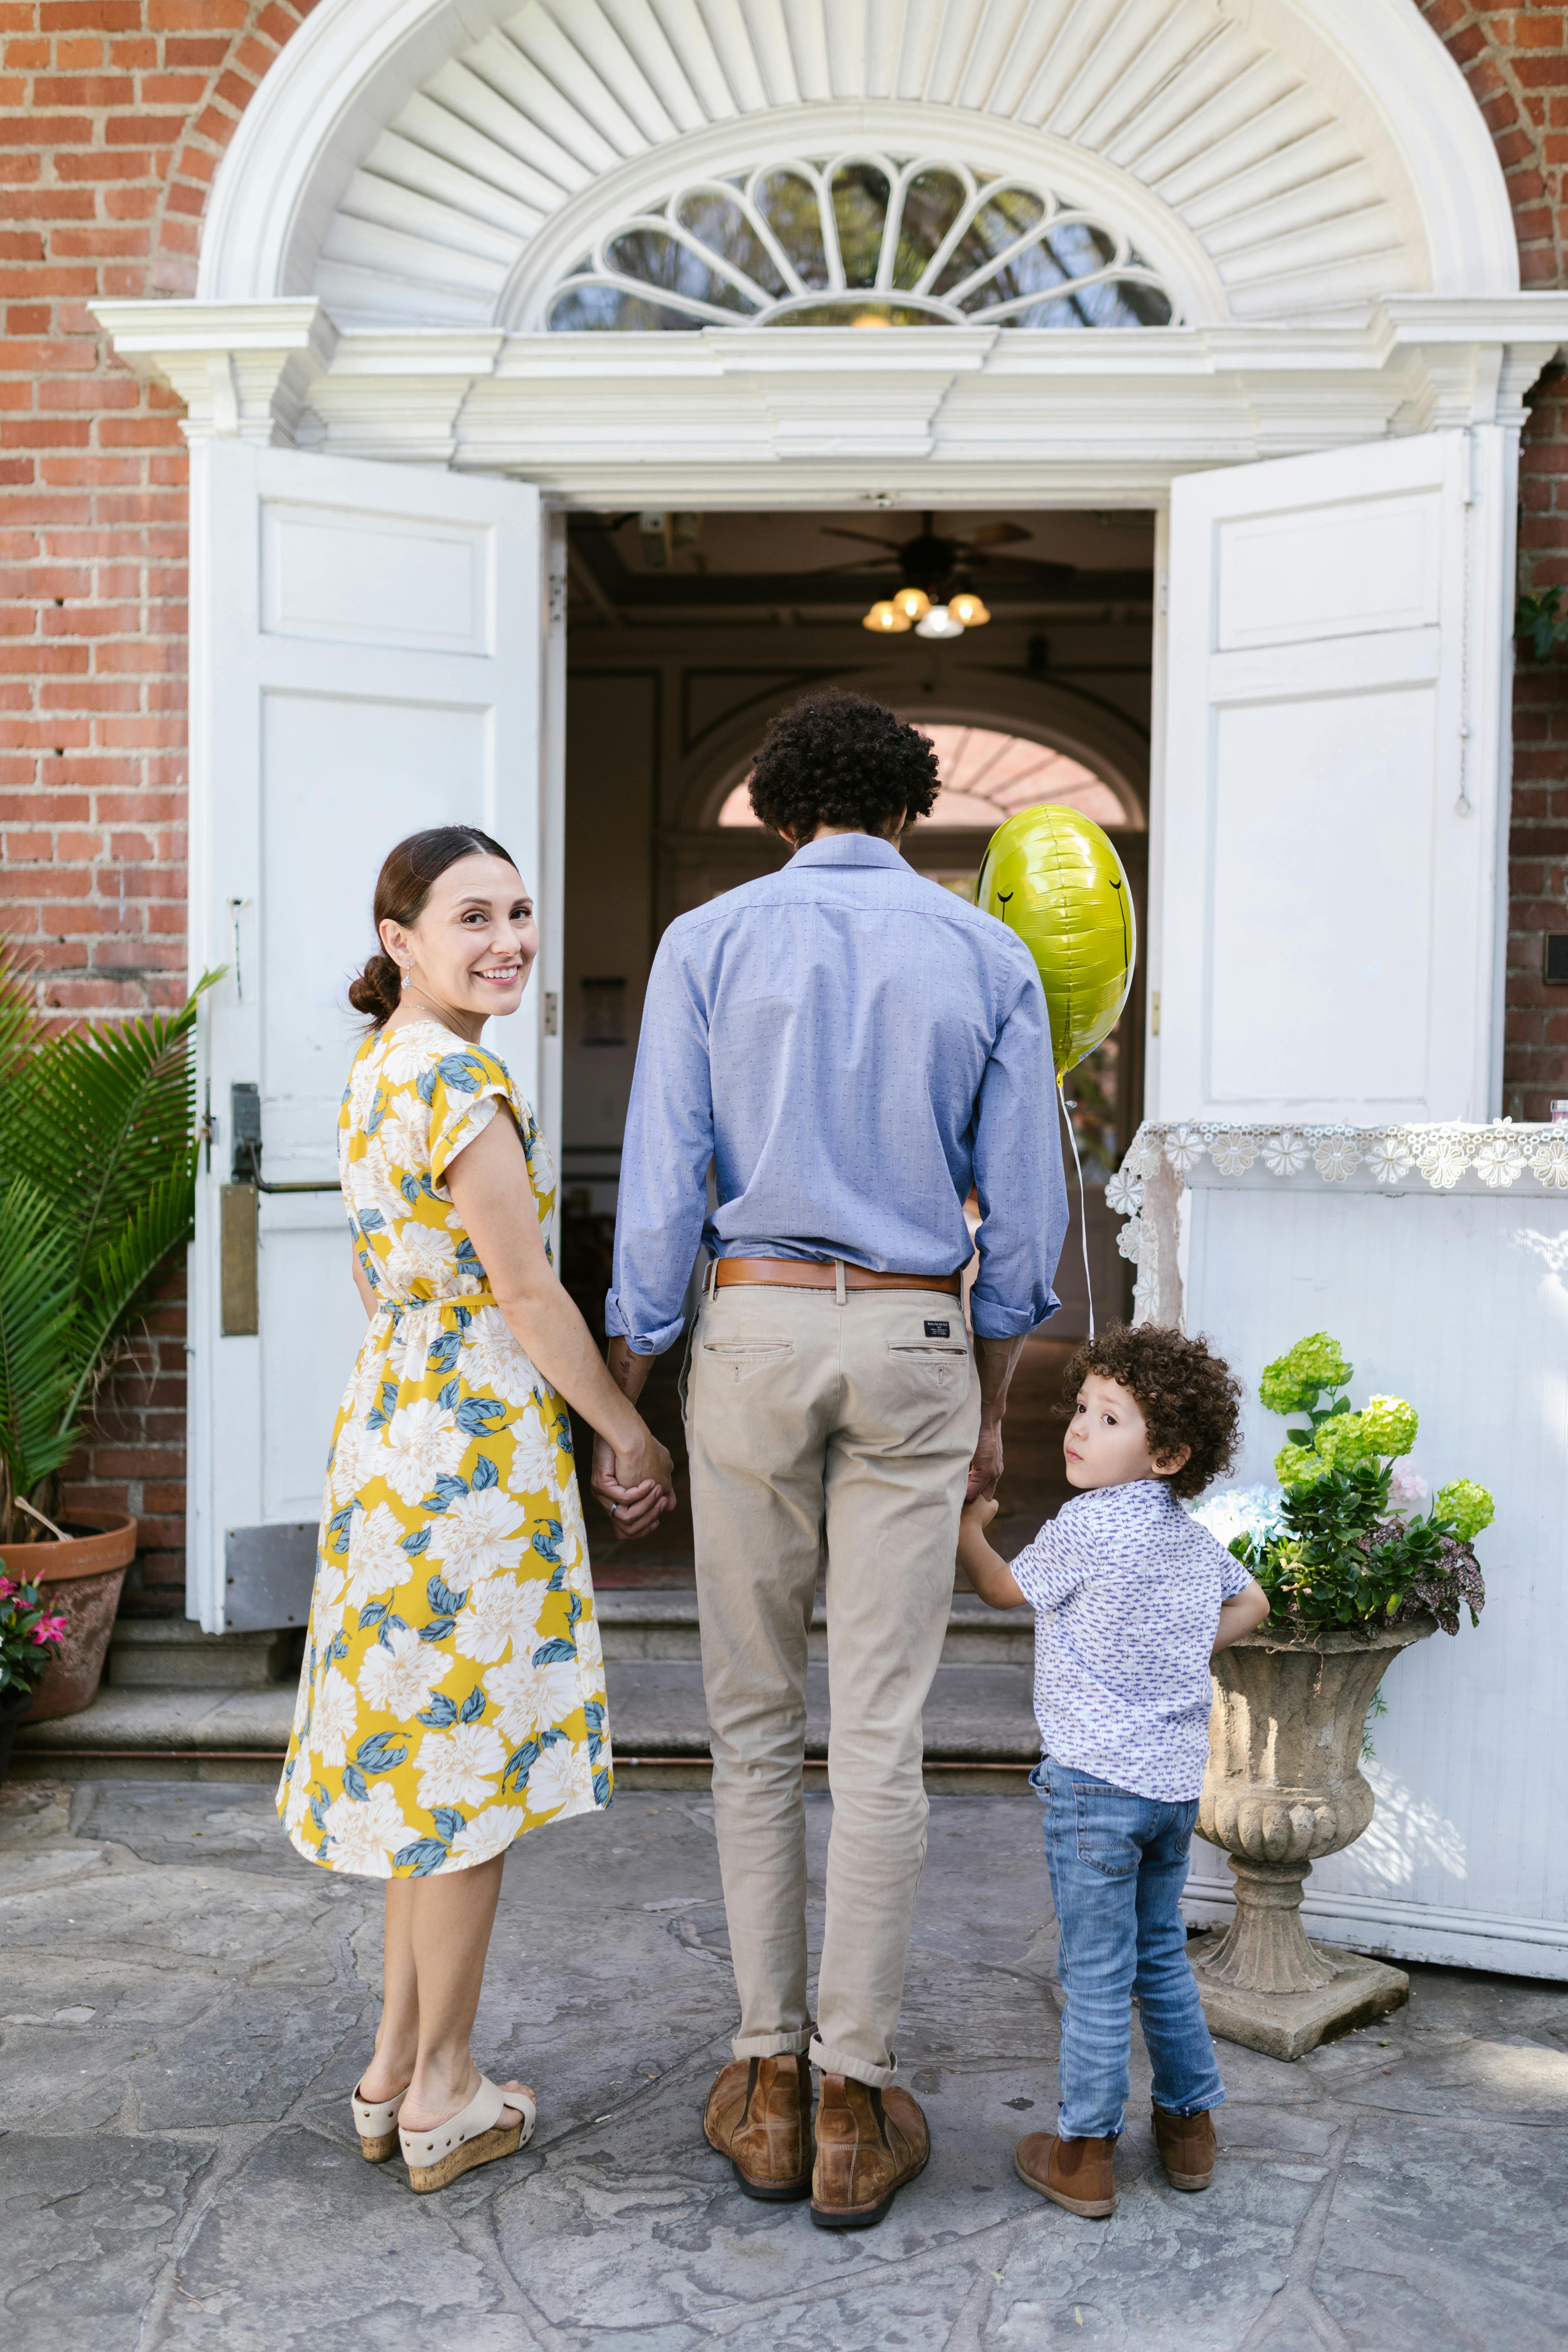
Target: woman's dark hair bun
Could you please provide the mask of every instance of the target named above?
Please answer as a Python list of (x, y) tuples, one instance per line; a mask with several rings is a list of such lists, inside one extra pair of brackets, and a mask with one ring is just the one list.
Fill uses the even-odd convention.
[(354, 1010), (369, 1017), (377, 1027), (383, 1026), (399, 1002), (401, 991), (401, 972), (395, 961), (384, 953), (379, 952), (370, 958), (362, 971), (351, 983), (348, 992), (349, 1001)]
[[(405, 838), (388, 853), (377, 878), (372, 915), (378, 937), (381, 922), (390, 920), (408, 927), (417, 920), (439, 876), (461, 858), (476, 854), (494, 856), (515, 867), (515, 862), (498, 841), (476, 827), (453, 825), (430, 828)], [(349, 1003), (379, 1030), (400, 1002), (402, 976), (396, 962), (384, 951), (376, 951), (348, 987)]]

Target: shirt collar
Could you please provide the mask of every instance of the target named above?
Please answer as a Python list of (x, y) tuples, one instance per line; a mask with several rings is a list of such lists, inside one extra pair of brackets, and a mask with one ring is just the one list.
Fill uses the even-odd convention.
[(861, 833), (827, 835), (809, 842), (795, 851), (788, 866), (901, 867), (905, 863), (896, 846), (885, 838)]

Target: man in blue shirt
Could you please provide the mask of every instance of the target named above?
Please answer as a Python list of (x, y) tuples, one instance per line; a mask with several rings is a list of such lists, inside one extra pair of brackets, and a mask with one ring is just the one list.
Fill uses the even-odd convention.
[[(635, 1398), (654, 1356), (679, 1338), (688, 1283), (700, 1245), (710, 1255), (687, 1364), (687, 1420), (716, 1829), (742, 2017), (733, 2056), (710, 2094), (704, 2126), (748, 2193), (774, 2200), (811, 2195), (814, 2221), (837, 2229), (878, 2222), (930, 2152), (923, 2114), (892, 2079), (908, 1938), (926, 1839), (921, 1714), (947, 1629), (960, 1507), (996, 1485), (1007, 1386), (1023, 1339), (1057, 1307), (1050, 1285), (1067, 1223), (1046, 1003), (1032, 958), (1006, 927), (911, 871), (895, 846), (906, 823), (931, 811), (939, 780), (930, 740), (862, 697), (835, 694), (800, 703), (771, 726), (750, 780), (754, 813), (796, 848), (783, 872), (730, 892), (670, 925), (650, 975), (626, 1139), (607, 1326), (612, 1372)], [(826, 1561), (833, 1813), (816, 2034), (808, 2011), (803, 1758), (808, 1625)], [(616, 1486), (612, 1456), (596, 1454), (594, 1487), (628, 1530), (647, 1524), (648, 1499)], [(981, 1209), (971, 1349), (960, 1292), (972, 1245), (963, 1210), (973, 1185)], [(809, 2063), (822, 2074), (814, 2155)]]

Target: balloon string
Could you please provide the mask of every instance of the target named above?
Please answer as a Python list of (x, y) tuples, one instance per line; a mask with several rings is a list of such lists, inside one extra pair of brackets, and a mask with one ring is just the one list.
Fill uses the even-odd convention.
[(1096, 1336), (1096, 1329), (1088, 1244), (1085, 1187), (1075, 1129), (1066, 1103), (1062, 1079), (1058, 1080), (1058, 1101), (1071, 1148), (1077, 1177), (1079, 1202), (1080, 1234), (1088, 1304), (1089, 1339), (1092, 1344)]

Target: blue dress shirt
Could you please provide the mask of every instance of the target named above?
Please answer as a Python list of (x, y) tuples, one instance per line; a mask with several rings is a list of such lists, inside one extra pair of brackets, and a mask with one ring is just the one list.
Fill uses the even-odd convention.
[[(856, 833), (811, 841), (778, 873), (734, 889), (676, 920), (664, 934), (649, 978), (624, 1148), (607, 1328), (640, 1353), (662, 1352), (680, 1335), (685, 1292), (700, 1242), (714, 1255), (837, 1259), (872, 1270), (951, 1276), (973, 1254), (963, 1207), (973, 1184), (983, 1213), (971, 1317), (979, 1337), (1019, 1337), (1044, 1321), (1058, 1305), (1050, 1285), (1068, 1223), (1047, 1014), (1039, 977), (1026, 948), (1005, 925), (913, 871), (888, 840)], [(717, 1206), (708, 1210), (707, 1173), (715, 1166)]]

